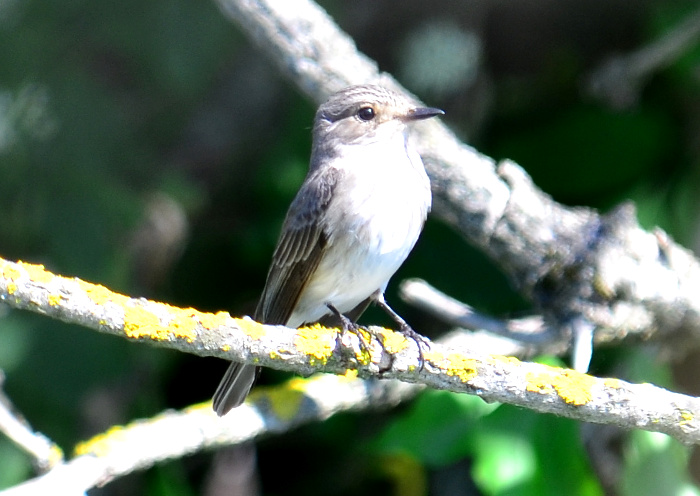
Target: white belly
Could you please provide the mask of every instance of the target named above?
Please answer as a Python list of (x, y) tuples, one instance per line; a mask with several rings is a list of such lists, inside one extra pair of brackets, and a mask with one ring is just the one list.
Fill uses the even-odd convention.
[[(377, 290), (384, 291), (391, 277), (404, 261), (417, 241), (430, 206), (430, 185), (419, 156), (412, 150), (406, 153), (403, 140), (396, 144), (402, 147), (401, 154), (383, 147), (374, 153), (366, 148), (356, 155), (351, 154), (339, 158), (355, 165), (344, 177), (342, 182), (335, 187), (333, 199), (326, 214), (325, 223), (331, 227), (326, 253), (301, 296), (288, 324), (295, 327), (307, 322), (314, 322), (329, 313), (326, 303), (330, 303), (343, 313), (351, 310)], [(406, 158), (397, 161), (396, 156)]]

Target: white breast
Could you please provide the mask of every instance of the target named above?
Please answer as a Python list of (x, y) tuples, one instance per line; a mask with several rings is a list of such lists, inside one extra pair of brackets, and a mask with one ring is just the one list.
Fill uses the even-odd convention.
[(324, 221), (330, 232), (327, 252), (302, 295), (287, 325), (296, 326), (317, 320), (329, 312), (326, 303), (331, 302), (340, 312), (348, 312), (377, 290), (384, 291), (389, 280), (407, 257), (417, 240), (430, 207), (431, 199), (429, 182), (419, 155), (407, 145), (404, 135), (398, 132), (392, 139), (368, 145), (345, 147), (344, 154), (336, 159), (332, 165), (344, 171), (343, 180), (336, 187)]

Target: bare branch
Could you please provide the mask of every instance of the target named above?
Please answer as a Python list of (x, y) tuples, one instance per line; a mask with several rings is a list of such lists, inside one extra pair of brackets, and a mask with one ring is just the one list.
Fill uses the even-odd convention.
[[(507, 338), (511, 344), (511, 348), (505, 353), (513, 356), (528, 357), (537, 354), (548, 354), (559, 355), (564, 354), (571, 346), (573, 359), (573, 369), (582, 372), (587, 372), (592, 357), (593, 339), (593, 328), (590, 322), (580, 318), (572, 320), (571, 329), (572, 336), (568, 336), (558, 330), (548, 328), (542, 317), (537, 315), (509, 320), (501, 320), (478, 313), (471, 307), (437, 290), (424, 281), (415, 279), (402, 282), (399, 295), (406, 301), (450, 324), (468, 329), (482, 330)], [(493, 342), (490, 347), (479, 346), (475, 349), (491, 352), (499, 352)]]
[(628, 108), (636, 104), (644, 85), (656, 71), (664, 69), (689, 50), (695, 47), (700, 37), (700, 8), (692, 13), (683, 21), (657, 40), (630, 53), (615, 55), (606, 60), (590, 74), (586, 82), (586, 90), (595, 97), (606, 102), (612, 107), (618, 109)]
[(553, 342), (561, 340), (561, 334), (547, 328), (541, 316), (533, 316), (509, 320), (501, 320), (477, 312), (472, 307), (453, 298), (441, 292), (424, 281), (417, 279), (410, 279), (402, 282), (399, 289), (399, 293), (402, 299), (441, 320), (452, 325), (474, 330), (485, 330), (489, 332), (514, 339), (520, 342), (543, 346), (538, 353), (562, 354), (568, 346), (558, 346), (554, 343), (555, 349), (545, 347)]
[(33, 458), (35, 467), (42, 472), (55, 466), (63, 460), (63, 454), (60, 448), (41, 433), (33, 431), (26, 421), (17, 414), (10, 400), (1, 389), (3, 378), (1, 370), (0, 373), (0, 431), (4, 434)]

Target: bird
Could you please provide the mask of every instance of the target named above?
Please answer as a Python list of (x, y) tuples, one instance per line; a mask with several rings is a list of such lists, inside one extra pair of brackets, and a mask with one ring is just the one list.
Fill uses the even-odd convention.
[[(262, 294), (252, 318), (260, 323), (294, 328), (334, 318), (345, 328), (352, 327), (370, 303), (374, 303), (385, 311), (400, 325), (401, 331), (413, 337), (420, 336), (385, 302), (384, 293), (390, 279), (406, 259), (417, 241), (431, 207), (430, 183), (420, 156), (410, 143), (408, 131), (410, 123), (444, 114), (441, 109), (419, 106), (401, 94), (379, 85), (365, 84), (347, 87), (333, 94), (316, 111), (312, 133), (312, 148), (308, 172), (285, 217)], [(260, 370), (256, 365), (232, 362), (213, 396), (213, 409), (220, 417), (244, 402)]]

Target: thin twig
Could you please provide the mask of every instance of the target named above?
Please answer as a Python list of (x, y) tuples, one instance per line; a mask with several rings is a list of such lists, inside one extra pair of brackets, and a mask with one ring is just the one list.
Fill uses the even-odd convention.
[(617, 54), (610, 57), (591, 72), (586, 81), (586, 89), (589, 94), (605, 102), (613, 108), (618, 109), (629, 108), (637, 103), (644, 85), (654, 73), (663, 69), (670, 65), (689, 50), (697, 46), (700, 35), (700, 8), (689, 15), (681, 22), (667, 33), (647, 45), (627, 54)]
[(43, 434), (34, 431), (25, 420), (16, 411), (11, 402), (2, 389), (3, 376), (0, 370), (0, 432), (4, 433), (11, 440), (33, 458), (35, 467), (40, 471), (46, 471), (63, 461), (63, 454), (60, 448)]
[(421, 279), (409, 279), (402, 282), (399, 288), (399, 295), (404, 301), (417, 307), (444, 322), (452, 325), (474, 330), (483, 330), (520, 341), (524, 343), (539, 345), (547, 345), (560, 339), (560, 334), (547, 327), (541, 316), (531, 316), (522, 318), (506, 320), (497, 319), (478, 312), (474, 308), (443, 293)]

